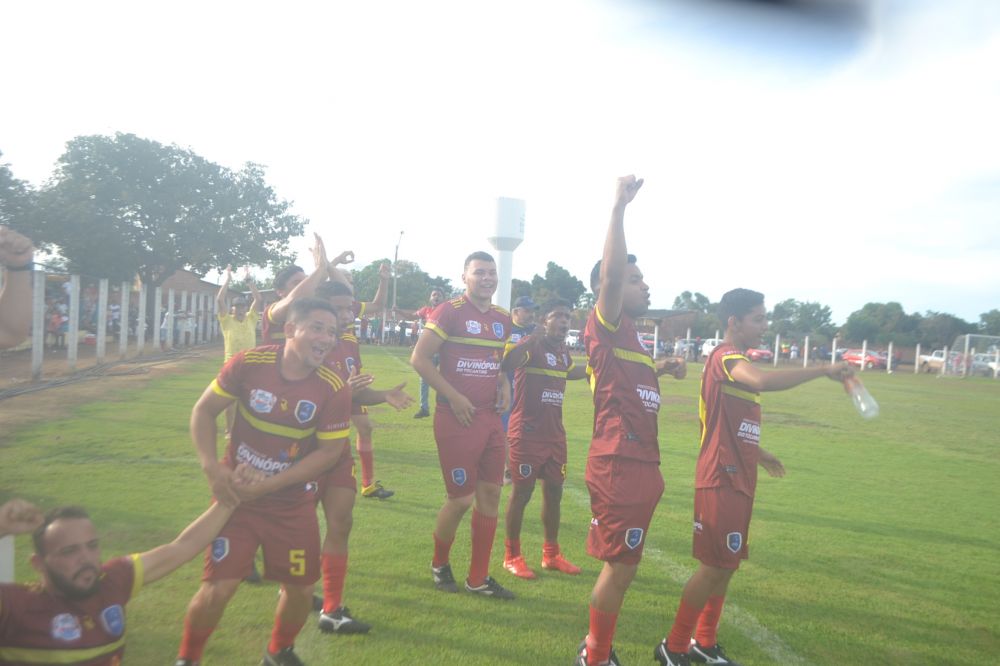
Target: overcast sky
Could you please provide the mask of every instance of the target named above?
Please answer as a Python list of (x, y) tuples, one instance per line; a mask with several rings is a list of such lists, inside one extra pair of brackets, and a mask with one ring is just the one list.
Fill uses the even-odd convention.
[[(332, 252), (353, 248), (360, 265), (392, 254), (401, 230), (400, 257), (458, 283), (464, 255), (490, 246), (497, 196), (524, 198), (527, 208), (524, 244), (514, 253), (514, 277), (529, 279), (553, 260), (585, 281), (601, 249), (617, 175), (635, 173), (647, 182), (626, 215), (628, 242), (651, 286), (653, 307), (668, 308), (681, 290), (700, 291), (715, 302), (731, 287), (763, 290), (770, 305), (787, 298), (830, 305), (837, 324), (868, 302), (899, 301), (907, 312), (942, 311), (973, 321), (1000, 304), (1000, 5), (993, 0), (811, 0), (777, 2), (725, 0), (545, 0), (330, 3), (217, 2), (37, 2), (5, 3), (0, 11), (0, 45), (6, 62), (0, 109), (0, 150), (16, 176), (40, 186), (70, 139), (78, 135), (126, 132), (185, 147), (234, 170), (249, 160), (266, 165), (269, 180), (324, 239)], [(305, 239), (295, 243), (308, 267)]]

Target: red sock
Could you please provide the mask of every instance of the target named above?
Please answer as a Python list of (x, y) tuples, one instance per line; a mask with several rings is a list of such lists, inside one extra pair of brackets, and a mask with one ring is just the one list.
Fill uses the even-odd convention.
[(669, 651), (683, 653), (687, 653), (690, 646), (690, 640), (703, 608), (688, 605), (684, 598), (682, 597), (673, 626), (667, 638), (667, 646)]
[(449, 563), (450, 551), (453, 541), (446, 542), (439, 539), (435, 532), (434, 536), (434, 557), (432, 563), (433, 567), (439, 567)]
[(374, 461), (371, 437), (364, 437), (358, 435), (356, 444), (357, 450), (360, 460), (363, 487), (367, 487), (372, 484), (374, 476)]
[(341, 604), (345, 579), (347, 570), (348, 554), (335, 554), (323, 553), (321, 558), (322, 580), (324, 602), (323, 607), (325, 612), (331, 612), (337, 609)]
[(588, 653), (588, 666), (595, 666), (609, 660), (617, 619), (617, 613), (608, 613), (599, 610), (590, 605), (590, 614), (589, 632), (586, 641)]
[(304, 623), (297, 623), (293, 626), (284, 621), (280, 617), (276, 617), (268, 649), (269, 653), (274, 654), (287, 647), (292, 646)]
[(520, 543), (519, 539), (505, 539), (505, 559), (508, 560), (521, 556)]
[(558, 543), (551, 543), (547, 541), (543, 543), (543, 559), (550, 559), (555, 557), (560, 554), (560, 547)]
[(178, 655), (178, 659), (187, 659), (193, 662), (198, 661), (202, 658), (203, 651), (208, 639), (214, 630), (214, 627), (208, 628), (196, 628), (191, 626), (189, 618), (185, 617), (182, 639)]
[(717, 642), (717, 630), (721, 617), (725, 600), (725, 596), (714, 596), (709, 598), (699, 617), (695, 637), (699, 644), (706, 647), (713, 647)]
[(498, 520), (496, 516), (488, 517), (473, 509), (471, 524), (472, 543), (468, 581), (469, 585), (474, 587), (482, 584), (488, 574), (489, 563)]

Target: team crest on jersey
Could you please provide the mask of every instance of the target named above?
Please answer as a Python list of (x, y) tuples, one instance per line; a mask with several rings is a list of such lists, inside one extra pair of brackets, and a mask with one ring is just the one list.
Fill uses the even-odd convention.
[(726, 535), (727, 547), (733, 554), (739, 553), (742, 547), (742, 534), (738, 532), (731, 532)]
[(270, 413), (278, 399), (271, 393), (262, 389), (254, 389), (250, 395), (250, 406), (253, 411), (265, 414)]
[(476, 335), (480, 334), (482, 330), (481, 323), (475, 320), (466, 320), (466, 328), (467, 332), (471, 334)]
[(296, 420), (301, 423), (307, 423), (315, 416), (317, 405), (309, 400), (299, 400), (296, 406), (295, 413)]
[(54, 639), (68, 642), (78, 640), (82, 637), (82, 630), (79, 621), (73, 614), (67, 613), (63, 613), (53, 617), (51, 624), (51, 636)]
[(634, 549), (642, 543), (644, 532), (643, 528), (630, 528), (626, 530), (625, 537), (625, 543), (630, 549)]
[(467, 480), (467, 476), (465, 468), (455, 468), (451, 470), (451, 475), (454, 483), (459, 486), (463, 486)]
[(553, 367), (557, 366), (558, 360), (555, 354), (549, 353), (547, 352), (545, 355), (547, 364)]
[(525, 464), (523, 463), (519, 465), (519, 472), (522, 478), (527, 478), (531, 476), (532, 472), (532, 466), (529, 464)]
[(125, 625), (125, 615), (122, 605), (116, 604), (104, 609), (100, 615), (100, 622), (105, 631), (110, 635), (116, 637), (120, 636), (124, 633)]
[(229, 539), (225, 537), (218, 537), (213, 540), (211, 547), (211, 557), (214, 562), (220, 562), (228, 556), (230, 548)]
[(495, 335), (499, 339), (504, 339), (504, 327), (502, 323), (498, 322), (494, 322), (492, 325), (492, 329)]
[(522, 336), (520, 333), (512, 333), (510, 337), (510, 341), (513, 345), (517, 343), (521, 340)]
[(352, 357), (347, 357), (345, 360), (346, 365), (349, 373), (353, 373), (355, 371), (356, 363), (355, 359)]

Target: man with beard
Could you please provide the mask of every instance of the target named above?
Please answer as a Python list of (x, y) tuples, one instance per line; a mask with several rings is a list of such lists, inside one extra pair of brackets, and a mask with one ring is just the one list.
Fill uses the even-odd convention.
[[(82, 507), (68, 506), (54, 509), (43, 517), (33, 506), (20, 500), (13, 500), (3, 507), (10, 519), (0, 520), (0, 532), (21, 533), (29, 531), (26, 527), (34, 525), (32, 565), (41, 576), (41, 582), (29, 584), (0, 584), (0, 664), (76, 664), (90, 666), (117, 666), (121, 664), (126, 641), (126, 604), (144, 585), (166, 576), (204, 550), (231, 516), (234, 507), (216, 503), (185, 529), (174, 541), (147, 551), (102, 562), (99, 538), (88, 513)], [(234, 484), (253, 484), (262, 477), (245, 466), (240, 466), (234, 473)], [(19, 502), (17, 511), (8, 508)]]
[[(462, 296), (440, 304), (431, 315), (411, 356), (412, 367), (436, 390), (437, 402), (434, 417), (434, 431), (440, 464), (446, 487), (447, 498), (437, 517), (434, 534), (433, 579), (437, 589), (452, 593), (459, 592), (450, 565), (450, 550), (463, 516), (472, 506), (470, 569), (464, 585), (467, 591), (491, 598), (513, 599), (514, 595), (488, 575), (489, 561), (495, 535), (504, 468), (505, 438), (500, 417), (510, 402), (510, 386), (500, 369), (502, 354), (510, 334), (511, 320), (509, 312), (491, 303), (498, 281), (496, 263), (492, 256), (484, 252), (475, 252), (466, 258), (462, 279), (467, 289)], [(432, 360), (440, 354), (440, 371)]]

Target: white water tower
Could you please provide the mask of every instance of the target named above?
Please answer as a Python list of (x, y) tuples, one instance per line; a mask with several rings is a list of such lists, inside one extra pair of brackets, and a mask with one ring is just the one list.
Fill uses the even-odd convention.
[(510, 309), (511, 284), (512, 278), (512, 253), (522, 243), (524, 236), (525, 214), (525, 200), (503, 197), (498, 197), (495, 234), (487, 239), (499, 253), (498, 260), (498, 286), (494, 303), (504, 308)]

